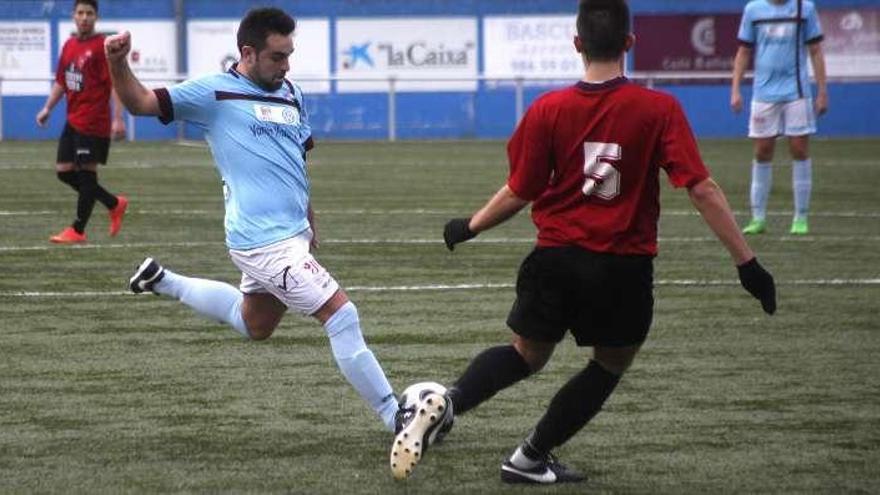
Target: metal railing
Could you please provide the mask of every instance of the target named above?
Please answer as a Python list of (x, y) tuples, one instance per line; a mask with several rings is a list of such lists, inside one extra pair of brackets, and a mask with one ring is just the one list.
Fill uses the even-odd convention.
[[(388, 109), (387, 136), (388, 141), (396, 141), (398, 136), (397, 109), (398, 85), (401, 82), (474, 82), (478, 84), (497, 83), (500, 87), (513, 85), (514, 94), (515, 124), (519, 122), (525, 110), (525, 91), (526, 87), (541, 86), (548, 87), (570, 84), (574, 78), (556, 77), (501, 77), (480, 75), (472, 77), (439, 78), (413, 77), (356, 78), (333, 76), (292, 78), (297, 82), (360, 83), (375, 83), (384, 82), (387, 86), (387, 105)], [(660, 82), (705, 82), (709, 81), (728, 82), (731, 78), (730, 72), (653, 72), (637, 71), (627, 74), (628, 78), (649, 87), (653, 87)], [(876, 82), (879, 78), (872, 76), (828, 77), (829, 82)], [(140, 80), (148, 85), (152, 83), (176, 83), (187, 79), (185, 75), (178, 74), (170, 77), (160, 78), (141, 78)], [(136, 139), (135, 117), (127, 113), (127, 140), (132, 141)], [(3, 141), (3, 88), (4, 78), (0, 76), (0, 141)], [(44, 78), (8, 78), (4, 81), (52, 83), (53, 77)], [(179, 140), (184, 138), (184, 123), (178, 123), (177, 134)], [(746, 73), (745, 78), (750, 79), (752, 73)], [(460, 92), (471, 93), (476, 91), (465, 90)], [(384, 91), (367, 91), (371, 93), (381, 93)]]

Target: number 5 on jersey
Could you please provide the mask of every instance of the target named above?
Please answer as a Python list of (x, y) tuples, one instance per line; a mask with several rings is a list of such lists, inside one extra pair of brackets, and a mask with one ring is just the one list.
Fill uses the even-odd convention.
[(616, 143), (585, 142), (583, 146), (585, 158), (584, 167), (585, 180), (582, 191), (585, 196), (594, 196), (606, 200), (611, 200), (620, 194), (620, 175), (618, 170), (612, 165), (611, 161), (617, 161), (621, 159), (621, 147)]

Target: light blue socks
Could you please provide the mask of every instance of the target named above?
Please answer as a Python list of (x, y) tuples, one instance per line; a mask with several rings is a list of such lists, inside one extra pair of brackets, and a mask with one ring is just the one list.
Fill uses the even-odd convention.
[[(324, 327), (329, 337), (333, 355), (342, 373), (359, 394), (380, 417), (388, 430), (393, 431), (398, 404), (392, 388), (374, 355), (367, 347), (361, 332), (357, 310), (353, 303), (348, 302), (326, 321)], [(154, 285), (153, 291), (177, 299), (204, 316), (230, 325), (243, 336), (248, 337), (248, 333), (241, 311), (244, 296), (238, 289), (228, 284), (216, 281), (182, 276), (166, 269), (163, 279)]]
[(753, 220), (764, 221), (766, 217), (768, 199), (772, 184), (772, 167), (771, 163), (765, 162), (759, 162), (755, 160), (752, 167), (752, 176), (750, 194), (752, 217)]
[(811, 161), (809, 158), (805, 160), (797, 160), (793, 161), (792, 176), (792, 183), (794, 195), (794, 204), (795, 208), (794, 219), (806, 219), (808, 214), (812, 187), (812, 180)]
[(231, 326), (239, 333), (245, 337), (249, 337), (248, 331), (242, 315), (241, 308), (243, 301), (243, 295), (238, 289), (226, 283), (211, 280), (187, 277), (174, 273), (166, 269), (164, 277), (152, 287), (155, 292), (175, 298), (204, 316)]
[(367, 347), (362, 335), (357, 310), (353, 302), (348, 302), (328, 319), (324, 326), (329, 338), (333, 355), (342, 373), (359, 394), (380, 417), (388, 430), (393, 432), (395, 415), (399, 406), (391, 386), (375, 356)]

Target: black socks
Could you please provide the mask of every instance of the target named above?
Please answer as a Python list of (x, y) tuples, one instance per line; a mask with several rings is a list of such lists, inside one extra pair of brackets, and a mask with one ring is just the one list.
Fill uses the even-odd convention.
[(526, 362), (511, 344), (487, 349), (475, 357), (463, 374), (448, 391), (456, 415), (464, 413), (490, 398), (503, 389), (529, 376), (533, 372)]
[(554, 396), (548, 409), (526, 442), (541, 455), (546, 455), (554, 448), (566, 442), (592, 419), (597, 414), (620, 381), (620, 377), (604, 369), (598, 362), (591, 360), (586, 368), (570, 379)]
[[(97, 173), (93, 171), (83, 170), (76, 171), (76, 179), (79, 195), (77, 203), (77, 217), (73, 224), (73, 228), (79, 233), (83, 233), (91, 215), (96, 200), (100, 202), (109, 209), (114, 208), (117, 204), (117, 198), (111, 194), (98, 184), (97, 179)], [(61, 178), (61, 175), (68, 172), (61, 172), (57, 174), (61, 180), (68, 183), (73, 187), (71, 183)]]
[(79, 183), (78, 172), (74, 170), (65, 171), (57, 172), (57, 178), (62, 182), (68, 185), (75, 191), (79, 191)]
[[(547, 410), (525, 443), (529, 448), (528, 457), (541, 460), (554, 448), (563, 444), (586, 425), (600, 410), (619, 382), (621, 377), (606, 370), (597, 361), (591, 360), (585, 368), (571, 378), (556, 394)], [(532, 371), (526, 362), (512, 345), (490, 348), (477, 355), (459, 379), (450, 387), (448, 392), (456, 415), (464, 413), (490, 398), (503, 389), (531, 375)]]

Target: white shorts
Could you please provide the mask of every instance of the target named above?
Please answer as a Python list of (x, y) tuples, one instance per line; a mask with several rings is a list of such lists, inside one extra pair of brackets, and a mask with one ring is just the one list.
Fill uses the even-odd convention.
[(311, 230), (307, 230), (297, 236), (263, 247), (247, 250), (228, 250), (232, 261), (243, 272), (239, 290), (245, 294), (260, 293), (270, 293), (290, 308), (297, 310), (306, 315), (315, 314), (337, 291), (340, 287), (327, 270), (316, 261), (309, 251), (312, 234)]
[(816, 121), (811, 98), (802, 98), (793, 101), (772, 103), (753, 100), (751, 104), (751, 114), (749, 124), (749, 138), (770, 138), (782, 135), (789, 136), (802, 136), (816, 133)]

